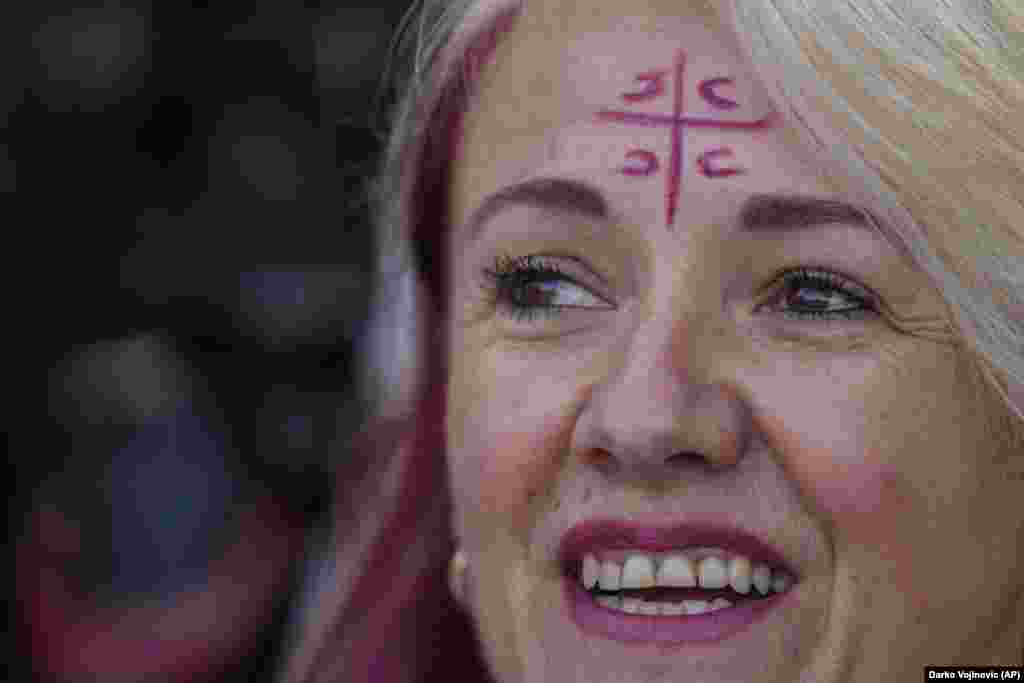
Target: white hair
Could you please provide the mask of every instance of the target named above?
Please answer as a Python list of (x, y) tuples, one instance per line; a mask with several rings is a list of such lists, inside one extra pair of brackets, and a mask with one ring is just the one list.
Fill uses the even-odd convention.
[(733, 6), (735, 28), (748, 57), (766, 85), (807, 122), (814, 118), (813, 103), (828, 103), (831, 110), (806, 132), (823, 141), (829, 130), (845, 132), (842, 137), (831, 135), (827, 148), (818, 147), (824, 161), (857, 184), (883, 216), (891, 233), (940, 292), (955, 320), (962, 343), (973, 353), (993, 388), (1024, 425), (1024, 117), (1024, 6), (1000, 0), (844, 0), (745, 0)]

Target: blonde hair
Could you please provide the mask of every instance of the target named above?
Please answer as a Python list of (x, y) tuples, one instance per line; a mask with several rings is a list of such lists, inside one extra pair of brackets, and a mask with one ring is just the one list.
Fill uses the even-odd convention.
[[(735, 28), (748, 58), (763, 82), (804, 124), (802, 132), (811, 137), (824, 161), (861, 189), (918, 267), (927, 274), (948, 305), (962, 343), (981, 364), (991, 386), (1024, 425), (1024, 406), (1007, 391), (1024, 388), (1024, 117), (1024, 7), (1003, 0), (921, 1), (864, 0), (839, 2), (773, 1), (735, 3)], [(838, 133), (823, 147), (829, 129)]]
[[(1007, 0), (900, 0), (751, 0), (728, 3), (729, 22), (752, 67), (823, 165), (855, 186), (885, 225), (877, 228), (927, 274), (949, 307), (959, 341), (971, 353), (1007, 409), (1024, 424), (1024, 214), (1024, 8)], [(390, 320), (410, 320), (414, 307), (410, 290), (403, 299), (394, 294), (395, 282), (407, 282), (425, 267), (408, 249), (411, 175), (416, 172), (415, 151), (435, 120), (428, 118), (440, 84), (466, 75), (449, 72), (468, 22), (480, 4), (471, 0), (425, 1), (404, 28), (413, 53), (401, 78), (405, 93), (396, 113), (383, 169), (372, 191), (383, 248), (379, 265), (381, 302), (392, 309), (400, 299), (407, 307)], [(392, 406), (406, 403), (417, 387), (409, 353), (379, 353), (367, 367), (377, 374), (365, 383), (371, 392)], [(380, 328), (393, 338), (397, 327), (386, 323)], [(403, 359), (408, 373), (395, 372)]]
[[(1018, 435), (1024, 432), (1024, 6), (1015, 0), (736, 0), (713, 3), (724, 25), (733, 30), (753, 70), (821, 165), (844, 180), (880, 220), (875, 227), (927, 274), (949, 308), (952, 340), (963, 347), (1007, 410), (1004, 424)], [(379, 242), (377, 311), (366, 344), (364, 394), (384, 422), (422, 421), (425, 410), (442, 399), (435, 386), (445, 381), (441, 336), (445, 301), (443, 240), (450, 136), (472, 95), (476, 73), (490, 53), (479, 44), (483, 33), (495, 41), (519, 5), (468, 0), (426, 0), (410, 11), (402, 30), (408, 55), (398, 79), (401, 95), (379, 177), (372, 188)], [(420, 446), (442, 471), (443, 439), (434, 424), (421, 434)], [(336, 663), (314, 667), (302, 680), (322, 678), (327, 670), (348, 672), (346, 680), (360, 680), (353, 669)], [(452, 547), (449, 533), (430, 550), (434, 575)], [(395, 499), (410, 487), (395, 487), (395, 496), (377, 498), (378, 513), (386, 516), (399, 507)], [(349, 653), (353, 643), (376, 636), (340, 626)], [(434, 499), (421, 505), (433, 515), (447, 515), (447, 506)], [(367, 559), (366, 574), (401, 570), (373, 565)], [(409, 681), (423, 678), (423, 668), (404, 672)], [(387, 524), (374, 542), (386, 543)], [(351, 618), (342, 608), (334, 621)], [(915, 320), (900, 321), (913, 332)], [(442, 485), (434, 498), (449, 495)], [(389, 460), (381, 453), (379, 472)]]

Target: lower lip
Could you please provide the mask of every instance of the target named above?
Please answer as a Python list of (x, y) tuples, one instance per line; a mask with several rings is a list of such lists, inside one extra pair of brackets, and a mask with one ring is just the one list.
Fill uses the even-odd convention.
[(766, 598), (744, 601), (732, 607), (705, 614), (677, 616), (627, 614), (606, 608), (598, 604), (575, 578), (563, 577), (566, 601), (571, 618), (584, 633), (625, 643), (677, 645), (689, 643), (716, 643), (737, 634), (764, 618), (768, 612), (777, 607), (791, 594), (792, 590)]

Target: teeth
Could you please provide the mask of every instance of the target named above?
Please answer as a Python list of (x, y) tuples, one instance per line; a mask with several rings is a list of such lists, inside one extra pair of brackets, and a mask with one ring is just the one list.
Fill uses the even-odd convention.
[(752, 565), (748, 557), (734, 556), (727, 561), (717, 555), (706, 555), (698, 563), (678, 551), (664, 555), (652, 555), (640, 553), (629, 553), (623, 565), (611, 559), (600, 560), (595, 554), (584, 555), (579, 580), (586, 590), (598, 588), (604, 591), (617, 591), (627, 589), (645, 589), (657, 587), (698, 587), (714, 590), (729, 587), (738, 594), (747, 595), (755, 588), (760, 595), (765, 596), (772, 592), (784, 593), (792, 586), (793, 577), (783, 570), (774, 570), (763, 564)]
[(773, 573), (772, 588), (776, 593), (783, 593), (788, 589), (791, 583), (790, 577), (783, 572), (777, 571)]
[(600, 565), (594, 555), (588, 553), (584, 558), (583, 562), (582, 579), (584, 587), (588, 590), (592, 589), (597, 583), (601, 570)]
[(621, 607), (622, 611), (633, 614), (640, 613), (642, 600), (638, 598), (623, 597)]
[(772, 583), (771, 570), (765, 565), (759, 564), (753, 569), (752, 581), (758, 592), (763, 595), (767, 595), (772, 587)]
[(654, 565), (651, 558), (646, 555), (635, 554), (630, 556), (626, 561), (622, 571), (621, 589), (639, 589), (655, 587)]
[(728, 570), (730, 580), (729, 583), (733, 590), (744, 595), (749, 593), (751, 588), (752, 575), (752, 569), (750, 561), (745, 557), (737, 556), (730, 559)]
[(672, 603), (662, 602), (660, 605), (660, 614), (668, 616), (676, 616), (685, 614), (685, 609), (682, 603)]
[(702, 588), (713, 589), (723, 588), (729, 584), (728, 568), (720, 557), (707, 557), (699, 562), (699, 583)]
[(651, 601), (646, 601), (636, 598), (624, 598), (620, 596), (607, 596), (603, 595), (597, 597), (596, 601), (602, 606), (611, 610), (635, 615), (664, 616), (699, 615), (715, 612), (733, 607), (734, 603), (724, 598), (717, 598), (713, 601), (695, 600), (688, 600), (678, 603)]
[(711, 611), (711, 606), (709, 602), (701, 600), (687, 600), (682, 602), (685, 614), (689, 615), (702, 614)]
[(658, 586), (667, 587), (695, 587), (697, 583), (693, 565), (689, 558), (680, 554), (667, 555), (660, 565), (657, 573), (656, 582)]
[(727, 599), (723, 598), (717, 598), (712, 601), (710, 607), (711, 611), (717, 611), (728, 608), (733, 606), (733, 603)]
[(621, 590), (621, 581), (622, 567), (618, 564), (609, 560), (602, 563), (599, 581), (600, 588), (603, 590)]

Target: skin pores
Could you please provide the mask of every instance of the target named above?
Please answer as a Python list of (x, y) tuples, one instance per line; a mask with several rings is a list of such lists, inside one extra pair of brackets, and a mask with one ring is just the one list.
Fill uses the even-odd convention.
[[(448, 387), (446, 455), (454, 499), (454, 528), (471, 563), (471, 607), (491, 668), (500, 681), (764, 680), (782, 682), (912, 680), (925, 665), (1019, 663), (1024, 612), (1024, 520), (1018, 504), (1024, 477), (998, 405), (959, 345), (904, 331), (895, 320), (913, 318), (944, 326), (947, 311), (925, 277), (882, 241), (846, 223), (804, 231), (740, 235), (735, 208), (756, 192), (844, 198), (843, 184), (809, 164), (780, 119), (763, 128), (671, 124), (682, 115), (738, 122), (760, 120), (771, 108), (727, 32), (675, 2), (635, 3), (623, 18), (621, 2), (571, 3), (531, 2), (483, 71), (478, 96), (464, 120), (460, 154), (453, 163)], [(593, 516), (727, 522), (758, 531), (783, 552), (800, 574), (792, 600), (759, 623), (720, 643), (665, 650), (584, 636), (567, 617), (554, 548), (570, 525)], [(881, 309), (858, 320), (789, 319), (780, 307), (763, 307), (780, 270), (816, 266), (854, 278), (877, 295)], [(583, 303), (556, 316), (519, 320), (491, 302), (483, 274), (502, 256), (542, 255), (583, 286), (560, 284), (558, 293)], [(607, 219), (516, 205), (497, 212), (474, 237), (464, 230), (473, 212), (495, 191), (532, 177), (574, 179), (597, 188), (608, 202)], [(705, 456), (668, 462), (673, 449)]]

